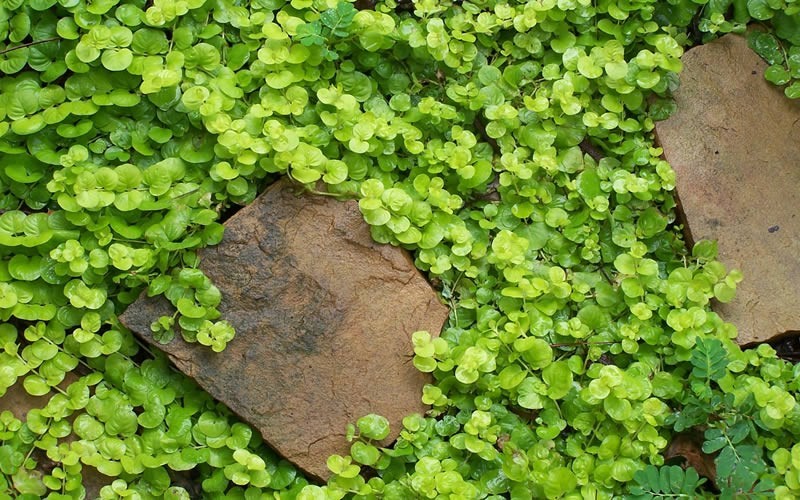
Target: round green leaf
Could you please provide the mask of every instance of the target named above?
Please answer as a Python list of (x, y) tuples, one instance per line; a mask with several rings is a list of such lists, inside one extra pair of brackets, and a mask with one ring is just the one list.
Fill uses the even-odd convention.
[(355, 461), (361, 464), (371, 466), (378, 462), (380, 456), (380, 452), (376, 447), (360, 441), (357, 441), (351, 445), (351, 455)]
[(50, 392), (50, 387), (45, 380), (45, 379), (37, 375), (28, 375), (23, 381), (23, 385), (27, 393), (33, 396), (42, 396)]
[(133, 60), (133, 53), (128, 48), (122, 48), (120, 49), (108, 49), (104, 50), (101, 58), (101, 62), (105, 68), (111, 71), (122, 71), (128, 68), (131, 64)]
[(389, 421), (384, 417), (374, 414), (370, 414), (358, 419), (357, 424), (358, 429), (361, 436), (368, 439), (381, 440), (388, 436), (389, 432)]

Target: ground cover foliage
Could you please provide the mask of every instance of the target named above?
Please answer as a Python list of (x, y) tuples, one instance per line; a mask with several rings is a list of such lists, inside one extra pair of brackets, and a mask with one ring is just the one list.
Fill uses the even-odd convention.
[[(757, 21), (763, 28), (749, 42), (771, 65), (765, 76), (792, 97), (800, 95), (800, 4), (793, 0), (588, 0), (472, 1), (208, 0), (1, 0), (0, 5), (0, 313), (0, 394), (20, 383), (30, 395), (50, 395), (21, 422), (9, 412), (0, 413), (0, 492), (13, 498), (71, 498), (83, 496), (82, 475), (89, 466), (115, 480), (101, 491), (102, 498), (338, 498), (355, 495), (392, 498), (522, 498), (797, 497), (800, 493), (800, 369), (778, 358), (769, 345), (743, 351), (733, 341), (737, 331), (709, 309), (710, 299), (731, 300), (741, 276), (715, 261), (715, 244), (703, 241), (688, 253), (674, 223), (674, 174), (652, 141), (653, 122), (669, 114), (683, 48)], [(196, 249), (221, 241), (223, 215), (248, 202), (279, 174), (326, 195), (356, 198), (376, 240), (409, 248), (453, 309), (442, 337), (414, 333), (415, 365), (436, 379), (421, 395), (433, 411), (406, 417), (400, 439), (389, 449), (375, 446), (388, 432), (384, 418), (366, 415), (350, 431), (352, 455), (328, 460), (333, 476), (327, 485), (314, 485), (265, 447), (259, 436), (156, 354), (148, 352), (116, 319), (143, 289), (168, 296), (179, 312), (154, 322), (153, 329), (164, 342), (179, 334), (220, 352), (236, 333), (216, 310), (221, 294), (197, 267)], [(677, 437), (698, 436), (691, 468), (665, 463), (665, 448)], [(190, 475), (197, 489), (178, 479)]]

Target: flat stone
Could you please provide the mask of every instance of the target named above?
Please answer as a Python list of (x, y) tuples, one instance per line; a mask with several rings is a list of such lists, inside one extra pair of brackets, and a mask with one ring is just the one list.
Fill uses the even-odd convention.
[(403, 416), (428, 409), (421, 402), (422, 387), (431, 380), (413, 367), (412, 332), (424, 329), (438, 336), (449, 312), (414, 265), (405, 249), (374, 243), (355, 201), (342, 202), (323, 196), (296, 196), (290, 183), (280, 181), (226, 222), (224, 238), (220, 245), (200, 251), (200, 267), (224, 294), (219, 310), (238, 332), (222, 354), (178, 338), (163, 346), (152, 339), (148, 325), (160, 315), (174, 311), (166, 299), (141, 297), (120, 317), (123, 323), (150, 343), (165, 351), (173, 363), (212, 395), (253, 426), (274, 449), (314, 478), (327, 479), (326, 459), (330, 454), (348, 454), (349, 444), (345, 438), (346, 425), (372, 412), (389, 418), (391, 429), (387, 444), (398, 436)]
[(748, 48), (746, 40), (739, 35), (727, 35), (711, 43), (690, 50), (683, 56), (684, 70), (681, 74), (681, 86), (676, 94), (677, 112), (667, 120), (656, 124), (656, 132), (665, 156), (677, 173), (676, 188), (690, 242), (705, 239), (718, 239), (720, 260), (729, 267), (742, 270), (745, 278), (739, 285), (736, 298), (728, 304), (715, 304), (715, 310), (726, 320), (738, 327), (740, 345), (765, 342), (788, 331), (800, 330), (800, 216), (800, 162), (800, 102), (788, 100), (782, 91), (765, 81), (763, 75), (766, 64)]

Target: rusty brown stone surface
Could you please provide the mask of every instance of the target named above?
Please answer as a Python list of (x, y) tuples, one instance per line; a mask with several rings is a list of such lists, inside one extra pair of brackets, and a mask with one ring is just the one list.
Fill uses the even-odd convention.
[(677, 112), (667, 120), (656, 124), (656, 131), (665, 156), (677, 173), (676, 188), (690, 240), (718, 239), (720, 260), (730, 268), (742, 269), (745, 277), (734, 300), (727, 304), (717, 304), (714, 309), (726, 320), (737, 326), (739, 333), (738, 342), (743, 345), (767, 341), (787, 331), (800, 330), (800, 216), (800, 102), (788, 100), (781, 91), (764, 80), (763, 74), (766, 64), (748, 48), (744, 37), (727, 35), (712, 43), (692, 49), (684, 55), (680, 89), (676, 92)]
[(386, 442), (396, 439), (404, 416), (427, 409), (421, 402), (422, 387), (430, 378), (413, 368), (411, 334), (418, 329), (438, 335), (449, 313), (403, 249), (374, 243), (354, 201), (343, 202), (320, 196), (296, 196), (291, 185), (281, 180), (227, 222), (223, 243), (200, 252), (200, 267), (222, 291), (221, 314), (236, 328), (237, 334), (222, 353), (178, 339), (161, 346), (150, 337), (149, 324), (160, 315), (173, 311), (166, 299), (139, 298), (121, 317), (122, 322), (150, 343), (164, 350), (174, 364), (261, 432), (265, 440), (282, 455), (316, 478), (327, 478), (326, 458), (333, 453), (347, 454), (350, 446), (345, 439), (346, 426), (365, 414), (376, 413), (388, 417), (392, 431)]

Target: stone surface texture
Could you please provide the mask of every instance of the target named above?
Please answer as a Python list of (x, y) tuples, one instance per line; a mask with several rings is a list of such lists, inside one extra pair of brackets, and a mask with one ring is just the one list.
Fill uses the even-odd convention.
[(149, 324), (158, 316), (173, 310), (165, 299), (140, 298), (120, 317), (124, 324), (167, 353), (176, 366), (259, 431), (272, 447), (307, 473), (319, 479), (327, 479), (326, 459), (331, 453), (347, 454), (346, 426), (365, 414), (376, 413), (389, 418), (392, 431), (386, 442), (394, 440), (402, 427), (401, 419), (408, 414), (427, 410), (420, 400), (422, 388), (430, 379), (413, 368), (411, 334), (418, 329), (438, 335), (449, 313), (403, 249), (374, 243), (355, 201), (342, 202), (322, 196), (297, 196), (289, 182), (280, 181), (226, 222), (225, 237), (220, 245), (200, 251), (201, 268), (224, 293), (219, 310), (238, 332), (222, 354), (178, 338), (167, 345), (159, 345), (150, 337)]
[(765, 63), (748, 48), (744, 37), (728, 34), (714, 42), (690, 50), (683, 56), (684, 70), (680, 75), (681, 86), (676, 95), (678, 111), (667, 120), (656, 124), (657, 136), (677, 176), (676, 188), (690, 240), (718, 239), (720, 260), (730, 268), (742, 269), (745, 277), (734, 300), (727, 304), (717, 304), (714, 309), (726, 320), (736, 325), (739, 332), (738, 342), (743, 345), (767, 341), (788, 331), (800, 330), (800, 190), (800, 102), (790, 100), (763, 78)]

